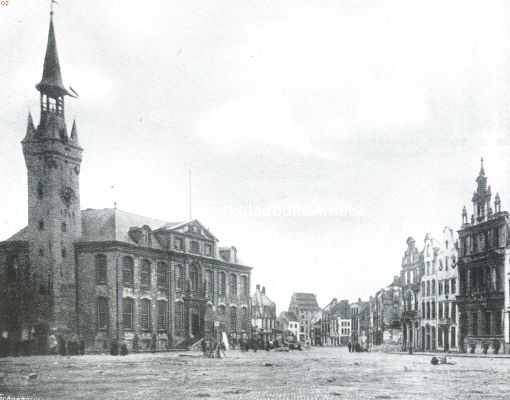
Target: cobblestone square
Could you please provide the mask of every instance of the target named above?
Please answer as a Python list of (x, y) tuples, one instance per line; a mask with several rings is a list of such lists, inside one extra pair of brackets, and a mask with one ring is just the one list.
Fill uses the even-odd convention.
[(8, 358), (0, 361), (0, 393), (4, 396), (49, 399), (189, 399), (197, 398), (220, 399), (470, 399), (507, 399), (510, 392), (510, 359), (451, 357), (452, 365), (431, 366), (430, 356), (375, 353), (349, 353), (343, 348), (313, 348), (299, 352), (269, 352), (245, 353), (230, 351), (225, 359), (208, 359), (191, 352), (185, 353), (136, 354), (123, 357), (100, 355), (61, 358), (57, 357)]

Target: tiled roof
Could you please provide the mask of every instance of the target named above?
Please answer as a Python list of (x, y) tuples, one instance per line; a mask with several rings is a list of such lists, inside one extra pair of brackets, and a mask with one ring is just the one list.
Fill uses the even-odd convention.
[(139, 215), (130, 213), (116, 209), (88, 209), (82, 211), (82, 236), (81, 241), (120, 241), (134, 244), (134, 242), (129, 235), (129, 229), (134, 226), (141, 227), (145, 225), (149, 226), (151, 230), (155, 230), (169, 224), (167, 222)]

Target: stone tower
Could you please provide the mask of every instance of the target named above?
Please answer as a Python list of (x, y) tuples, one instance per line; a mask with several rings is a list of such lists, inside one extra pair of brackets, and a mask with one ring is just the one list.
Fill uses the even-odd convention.
[(63, 86), (53, 23), (53, 13), (51, 13), (47, 46), (43, 69), (42, 80), (35, 86), (40, 94), (40, 120), (36, 129), (29, 113), (26, 136), (22, 142), (28, 177), (28, 235), (30, 243), (30, 262), (37, 281), (46, 287), (49, 293), (48, 316), (49, 327), (58, 333), (69, 335), (76, 332), (76, 317), (75, 258), (74, 243), (81, 235), (81, 221), (79, 179), (82, 151), (78, 141), (78, 136), (75, 121), (69, 136), (65, 118), (64, 98), (67, 96), (76, 97)]

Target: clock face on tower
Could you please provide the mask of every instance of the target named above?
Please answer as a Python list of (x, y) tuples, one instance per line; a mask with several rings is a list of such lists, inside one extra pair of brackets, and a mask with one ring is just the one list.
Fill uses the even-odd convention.
[(64, 187), (61, 191), (61, 197), (66, 206), (70, 206), (73, 201), (75, 197), (75, 194), (72, 188), (68, 187)]

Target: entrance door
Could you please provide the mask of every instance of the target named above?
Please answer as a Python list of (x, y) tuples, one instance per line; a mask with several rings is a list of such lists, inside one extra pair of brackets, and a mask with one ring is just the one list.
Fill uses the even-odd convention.
[(448, 329), (446, 328), (444, 328), (444, 350), (447, 351), (449, 350), (449, 338)]
[(191, 315), (191, 322), (192, 334), (195, 338), (196, 337), (200, 336), (200, 321), (199, 314), (197, 310), (192, 310)]

